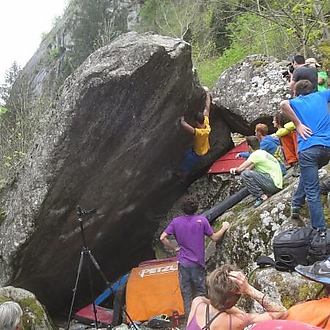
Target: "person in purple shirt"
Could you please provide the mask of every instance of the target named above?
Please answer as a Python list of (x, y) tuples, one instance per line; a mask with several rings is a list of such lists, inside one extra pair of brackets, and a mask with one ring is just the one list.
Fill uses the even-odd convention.
[[(221, 229), (215, 233), (206, 217), (196, 214), (199, 205), (197, 200), (192, 198), (188, 198), (183, 202), (182, 207), (184, 214), (173, 219), (161, 235), (160, 239), (166, 248), (170, 250), (178, 253), (177, 257), (178, 263), (180, 288), (184, 303), (185, 316), (188, 317), (193, 299), (198, 296), (205, 296), (206, 292), (205, 275), (205, 236), (209, 236), (212, 241), (218, 241), (223, 235), (229, 227), (229, 222), (224, 222)], [(178, 247), (168, 239), (168, 235), (173, 235), (178, 243)]]

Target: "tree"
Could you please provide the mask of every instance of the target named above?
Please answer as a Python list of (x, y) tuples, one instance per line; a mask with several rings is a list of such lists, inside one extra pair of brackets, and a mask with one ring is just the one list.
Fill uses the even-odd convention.
[(324, 38), (329, 38), (329, 23), (327, 23), (325, 18), (330, 10), (330, 2), (326, 0), (246, 0), (244, 1), (232, 0), (239, 12), (251, 12), (276, 25), (280, 28), (279, 33), (289, 36), (294, 45), (298, 42), (296, 50), (306, 56), (310, 55), (312, 47), (318, 53), (320, 50), (320, 45)]
[(5, 73), (5, 83), (0, 86), (0, 98), (2, 101), (5, 105), (8, 101), (12, 87), (18, 76), (21, 71), (20, 67), (16, 61), (14, 61), (11, 66)]

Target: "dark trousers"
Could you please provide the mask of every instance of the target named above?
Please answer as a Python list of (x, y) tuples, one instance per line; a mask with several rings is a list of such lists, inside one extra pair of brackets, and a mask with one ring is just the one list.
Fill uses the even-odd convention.
[(179, 280), (181, 292), (183, 298), (185, 314), (185, 317), (188, 318), (190, 312), (192, 301), (195, 297), (200, 296), (205, 296), (206, 292), (205, 275), (205, 269), (200, 265), (196, 265), (186, 266), (179, 263)]
[(317, 228), (326, 228), (326, 226), (322, 204), (320, 196), (320, 190), (318, 170), (329, 162), (330, 156), (330, 147), (321, 146), (317, 145), (299, 152), (299, 162), (300, 174), (299, 183), (292, 200), (292, 207), (303, 207), (306, 198), (309, 209), (312, 227)]
[(271, 195), (276, 193), (281, 190), (279, 188), (275, 186), (274, 182), (270, 175), (267, 173), (260, 173), (256, 171), (252, 170), (245, 170), (241, 173), (241, 177), (244, 183), (248, 190), (252, 195), (256, 197), (260, 197), (264, 194)]

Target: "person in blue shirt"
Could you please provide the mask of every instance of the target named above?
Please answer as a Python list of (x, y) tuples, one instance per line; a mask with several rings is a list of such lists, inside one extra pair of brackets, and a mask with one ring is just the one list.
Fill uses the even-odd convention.
[[(286, 171), (289, 166), (285, 158), (284, 154), (279, 138), (268, 135), (268, 127), (266, 124), (258, 123), (255, 128), (255, 136), (257, 136), (260, 142), (260, 149), (266, 151), (276, 158), (280, 165), (283, 175), (285, 175)], [(248, 152), (241, 152), (236, 155), (236, 158), (242, 157), (247, 159), (251, 154)]]
[(281, 109), (285, 116), (292, 120), (295, 125), (298, 136), (298, 150), (300, 174), (299, 184), (294, 194), (291, 205), (291, 214), (292, 218), (299, 218), (299, 211), (304, 204), (306, 198), (308, 204), (312, 227), (318, 230), (321, 237), (326, 237), (326, 226), (322, 204), (320, 197), (320, 188), (318, 170), (329, 162), (330, 158), (330, 117), (328, 109), (328, 105), (330, 102), (330, 90), (315, 92), (312, 83), (308, 80), (301, 80), (296, 83), (294, 89), (294, 94), (295, 98), (289, 100), (285, 100), (280, 103)]

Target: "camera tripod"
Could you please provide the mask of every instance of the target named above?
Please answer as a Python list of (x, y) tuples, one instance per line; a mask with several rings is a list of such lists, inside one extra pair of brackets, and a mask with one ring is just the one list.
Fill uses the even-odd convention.
[[(82, 241), (83, 245), (82, 249), (80, 253), (80, 258), (78, 266), (76, 279), (75, 281), (75, 285), (73, 289), (73, 294), (68, 319), (67, 326), (66, 330), (69, 330), (76, 294), (84, 260), (86, 257), (89, 259), (87, 264), (88, 276), (89, 283), (93, 309), (94, 318), (95, 324), (95, 328), (99, 330), (99, 322), (97, 316), (97, 312), (96, 305), (94, 299), (94, 292), (93, 283), (90, 264), (91, 266), (91, 263), (100, 274), (110, 292), (113, 293), (109, 282), (104, 274), (101, 269), (98, 263), (87, 246), (86, 241), (84, 230), (83, 221), (83, 216), (94, 213), (95, 209), (88, 210), (81, 209), (81, 207), (77, 205), (77, 211), (78, 219), (80, 226)], [(139, 330), (135, 323), (132, 320), (125, 309), (123, 309), (125, 314), (135, 329), (135, 330)], [(116, 299), (116, 295), (114, 295), (114, 299)]]

